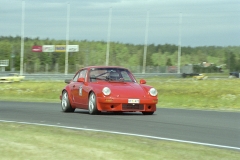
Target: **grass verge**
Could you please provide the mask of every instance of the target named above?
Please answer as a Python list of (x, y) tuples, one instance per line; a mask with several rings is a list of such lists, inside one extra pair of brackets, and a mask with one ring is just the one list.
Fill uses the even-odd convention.
[(130, 159), (133, 160), (154, 160), (158, 159), (175, 160), (183, 159), (200, 160), (226, 160), (224, 159), (238, 160), (240, 156), (240, 152), (232, 150), (226, 150), (217, 148), (213, 148), (204, 146), (158, 140), (129, 136), (125, 136), (107, 133), (84, 131), (80, 131), (65, 129), (50, 127), (39, 126), (9, 123), (0, 123), (0, 148), (1, 159), (49, 159), (47, 160), (56, 159), (60, 160), (63, 159), (78, 159), (85, 160), (94, 159), (109, 160), (107, 159), (116, 160)]
[[(105, 133), (82, 131), (70, 130), (51, 127), (36, 126), (11, 123), (0, 123), (0, 151), (1, 159), (60, 159), (102, 159), (133, 159), (153, 160), (160, 159), (168, 159), (172, 160), (179, 159), (193, 159), (202, 160), (215, 159), (219, 160), (224, 159), (239, 159), (240, 153), (236, 151), (182, 143), (163, 141), (137, 137), (117, 135)], [(154, 86), (159, 91), (159, 101), (158, 106), (165, 107), (180, 108), (184, 108), (236, 110), (240, 110), (240, 93), (236, 88), (240, 83), (239, 79), (224, 79), (197, 81), (190, 79), (169, 79), (147, 78), (147, 84)], [(1, 100), (52, 102), (59, 102), (59, 96), (62, 89), (66, 84), (62, 82), (33, 82), (25, 81), (20, 83), (8, 83), (0, 84)]]
[[(240, 79), (213, 79), (201, 80), (195, 81), (190, 78), (183, 79), (163, 78), (156, 78), (147, 78), (147, 84), (152, 86), (156, 88), (159, 92), (158, 97), (159, 100), (158, 105), (159, 107), (174, 108), (202, 109), (230, 110), (235, 110), (240, 111), (240, 91), (235, 87), (240, 85)], [(28, 101), (49, 102), (59, 102), (59, 96), (62, 90), (66, 84), (63, 82), (35, 82), (26, 81), (19, 83), (8, 83), (0, 84), (0, 88), (1, 94), (0, 100)]]

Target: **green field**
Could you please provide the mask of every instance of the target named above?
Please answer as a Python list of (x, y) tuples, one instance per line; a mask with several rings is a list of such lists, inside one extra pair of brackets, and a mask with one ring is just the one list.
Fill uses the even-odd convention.
[(172, 160), (186, 159), (195, 160), (238, 160), (240, 156), (240, 152), (238, 151), (215, 148), (189, 144), (165, 141), (129, 136), (125, 136), (113, 134), (87, 131), (80, 131), (50, 127), (37, 126), (11, 123), (0, 123), (0, 151), (1, 159), (13, 159), (22, 160), (29, 159), (40, 160), (44, 159), (51, 160), (63, 160), (68, 159), (75, 160), (90, 160), (94, 159), (99, 160), (163, 160), (161, 159)]
[[(48, 127), (11, 123), (0, 123), (0, 151), (1, 159), (59, 159), (74, 159), (123, 160), (128, 159), (135, 160), (154, 160), (158, 159), (175, 160), (181, 159), (202, 160), (223, 160), (227, 159), (232, 160), (238, 160), (240, 156), (240, 151), (223, 149), (183, 143), (173, 142), (130, 136), (126, 136), (107, 133), (84, 131), (79, 131), (52, 127)], [(156, 78), (147, 78), (147, 84), (154, 86), (159, 92), (159, 100), (158, 107), (173, 108), (206, 109), (240, 111), (240, 91), (237, 89), (240, 84), (240, 79), (210, 79), (199, 81), (194, 81), (190, 78), (183, 79), (163, 78), (160, 79)], [(4, 83), (0, 84), (0, 89), (1, 93), (0, 100), (21, 101), (56, 102), (60, 102), (59, 97), (61, 90), (66, 84), (62, 82), (38, 82), (25, 81), (18, 83)]]
[[(238, 86), (240, 86), (240, 79), (213, 79), (201, 80), (195, 81), (190, 78), (181, 79), (167, 78), (156, 78), (147, 78), (147, 84), (155, 87), (158, 91), (158, 96), (159, 100), (158, 103), (158, 107), (171, 108), (205, 109), (228, 110), (235, 110), (240, 111), (240, 90), (238, 90)], [(66, 85), (64, 82), (38, 82), (24, 81), (20, 83), (4, 83), (0, 84), (0, 88), (1, 94), (0, 100), (28, 101), (58, 102), (60, 102), (59, 97), (61, 93), (62, 88)]]
[(158, 89), (159, 94), (158, 96), (159, 100), (158, 107), (175, 108), (201, 109), (231, 110), (236, 110), (240, 111), (240, 90), (237, 89), (240, 84), (240, 79), (217, 79), (197, 80), (193, 80), (190, 78), (186, 79), (169, 79), (161, 80), (153, 79), (149, 80), (149, 84), (152, 85)]

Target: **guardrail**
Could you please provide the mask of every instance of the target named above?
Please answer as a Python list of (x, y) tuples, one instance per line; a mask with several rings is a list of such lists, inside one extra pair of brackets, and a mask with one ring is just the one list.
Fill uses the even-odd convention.
[[(66, 79), (72, 79), (75, 74), (68, 74), (66, 75), (62, 73), (60, 74), (46, 74), (42, 73), (44, 74), (24, 74), (25, 78), (25, 80), (34, 81), (64, 81)], [(183, 74), (182, 73), (178, 74), (180, 73), (133, 73), (133, 75), (137, 78), (155, 77), (164, 78), (162, 77), (184, 78)], [(222, 75), (218, 74), (211, 75), (207, 74), (208, 76), (208, 78), (228, 78), (229, 76), (225, 74)], [(0, 77), (8, 75), (10, 73), (17, 73), (15, 72), (11, 72), (7, 71), (9, 72), (0, 72)]]
[[(50, 81), (64, 81), (66, 79), (72, 79), (75, 74), (66, 74), (68, 75), (60, 74), (23, 74), (24, 77), (25, 75), (25, 80), (41, 81), (45, 80)], [(174, 73), (133, 73), (133, 75), (137, 78), (154, 77), (154, 76), (163, 77), (170, 77), (181, 78), (182, 76), (182, 74)], [(9, 73), (14, 73), (12, 72), (1, 72), (0, 74), (0, 78), (1, 76), (5, 76)]]

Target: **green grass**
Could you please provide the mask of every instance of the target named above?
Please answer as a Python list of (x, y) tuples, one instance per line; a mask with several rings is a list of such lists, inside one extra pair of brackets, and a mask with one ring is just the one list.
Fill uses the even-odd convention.
[[(102, 160), (106, 159), (117, 160), (123, 159), (150, 160), (163, 159), (176, 160), (181, 159), (202, 160), (214, 159), (219, 160), (224, 159), (239, 159), (240, 153), (236, 151), (189, 144), (150, 139), (130, 136), (117, 135), (113, 134), (87, 131), (80, 131), (48, 127), (29, 125), (10, 123), (0, 123), (0, 151), (1, 159), (59, 159), (98, 159)], [(159, 107), (199, 109), (236, 110), (240, 110), (240, 92), (238, 88), (240, 81), (239, 79), (222, 79), (212, 80), (208, 79), (203, 81), (194, 81), (190, 78), (183, 79), (161, 78), (153, 77), (155, 78), (146, 78), (148, 84), (154, 86), (159, 91)], [(28, 101), (51, 102), (59, 102), (59, 96), (62, 89), (66, 84), (62, 82), (36, 82), (24, 81), (20, 83), (4, 83), (0, 84), (1, 100)]]
[(74, 159), (88, 160), (92, 159), (103, 160), (124, 160), (128, 159), (135, 160), (155, 160), (159, 159), (174, 160), (184, 159), (199, 160), (226, 160), (224, 159), (238, 160), (240, 156), (240, 152), (232, 150), (228, 150), (184, 143), (172, 142), (151, 139), (129, 136), (125, 136), (107, 133), (84, 131), (80, 131), (50, 127), (37, 126), (12, 123), (0, 123), (0, 151), (1, 159), (32, 159), (36, 160), (45, 159), (49, 160)]
[(229, 110), (240, 110), (240, 90), (238, 90), (238, 86), (240, 86), (240, 79), (219, 79), (195, 80), (189, 79), (179, 79), (159, 80), (157, 83), (156, 80), (149, 83), (157, 88), (159, 93), (159, 101), (158, 106), (164, 107), (179, 108), (202, 109), (206, 109)]
[[(147, 84), (155, 87), (159, 91), (158, 98), (159, 98), (158, 107), (171, 108), (205, 109), (228, 110), (235, 110), (240, 111), (240, 91), (237, 86), (240, 86), (240, 79), (213, 79), (201, 80), (195, 81), (190, 78), (181, 78), (177, 79), (171, 78), (160, 78), (156, 77), (154, 78), (146, 78)], [(0, 89), (1, 95), (0, 100), (28, 101), (60, 102), (59, 96), (63, 87), (66, 85), (64, 82), (35, 82), (25, 81), (20, 83), (6, 83), (0, 84)]]
[(4, 100), (23, 101), (29, 101), (56, 102), (60, 102), (59, 97), (61, 93), (61, 90), (67, 85), (63, 82), (57, 82), (49, 81), (51, 82), (43, 81), (45, 82), (40, 82), (22, 81), (24, 82), (16, 83), (4, 83), (0, 84), (0, 89), (1, 95), (0, 100)]

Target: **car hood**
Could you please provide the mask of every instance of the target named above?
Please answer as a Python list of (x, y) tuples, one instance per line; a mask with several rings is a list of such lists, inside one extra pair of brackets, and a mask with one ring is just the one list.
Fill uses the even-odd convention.
[(122, 98), (120, 97), (124, 98), (126, 97), (129, 98), (142, 98), (147, 96), (148, 90), (144, 86), (137, 83), (122, 83), (108, 82), (110, 83), (105, 83), (101, 84), (101, 88), (107, 87), (110, 88), (111, 92), (111, 96)]

